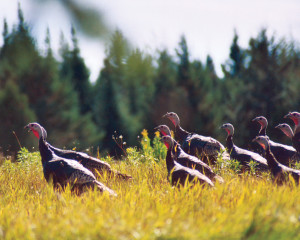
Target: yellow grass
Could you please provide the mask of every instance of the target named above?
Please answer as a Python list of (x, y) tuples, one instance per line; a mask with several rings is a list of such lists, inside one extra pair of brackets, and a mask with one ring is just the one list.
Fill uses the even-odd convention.
[(4, 162), (0, 169), (0, 239), (300, 239), (300, 224), (299, 220), (300, 212), (300, 186), (294, 186), (292, 182), (283, 186), (274, 186), (268, 174), (258, 177), (250, 173), (239, 174), (227, 167), (222, 169), (215, 169), (225, 179), (225, 184), (216, 184), (215, 188), (202, 187), (198, 185), (192, 188), (173, 188), (168, 181), (165, 162), (156, 158), (153, 152), (133, 149), (128, 149), (128, 155), (122, 162), (114, 162), (107, 158), (113, 168), (133, 176), (133, 180), (128, 182), (114, 179), (110, 181), (106, 176), (98, 177), (101, 181), (118, 193), (118, 197), (110, 197), (95, 190), (91, 190), (80, 196), (75, 196), (71, 194), (69, 189), (61, 193), (54, 192), (51, 186), (47, 184), (43, 177), (39, 153), (28, 153), (24, 148), (20, 154), (19, 163)]

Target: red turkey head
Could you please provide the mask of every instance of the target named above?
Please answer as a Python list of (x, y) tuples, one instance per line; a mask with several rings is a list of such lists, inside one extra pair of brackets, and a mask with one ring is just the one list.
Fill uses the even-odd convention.
[(174, 144), (174, 139), (173, 141), (172, 137), (168, 136), (163, 136), (160, 140), (161, 142), (165, 144), (165, 145), (168, 149), (172, 148)]
[(159, 131), (163, 136), (171, 136), (171, 132), (168, 126), (164, 125), (160, 125), (154, 128), (154, 129)]
[(226, 130), (226, 131), (228, 134), (229, 137), (230, 135), (233, 136), (234, 132), (234, 128), (232, 124), (228, 123), (224, 124), (219, 128)]
[(279, 129), (286, 135), (290, 138), (292, 138), (294, 134), (291, 128), (288, 124), (284, 123), (282, 124), (280, 124), (275, 127), (275, 128)]
[(47, 138), (47, 133), (46, 131), (40, 124), (36, 123), (30, 123), (24, 127), (30, 130), (28, 131), (32, 131), (35, 136), (39, 139), (40, 137), (44, 137), (42, 138), (45, 139)]
[(298, 112), (291, 112), (289, 113), (283, 117), (286, 118), (291, 118), (289, 119), (293, 120), (294, 123), (297, 128), (300, 124), (300, 113)]
[(176, 113), (172, 112), (166, 114), (162, 117), (166, 117), (170, 120), (171, 120), (175, 127), (179, 126), (180, 125), (180, 121), (178, 115)]
[(252, 120), (253, 122), (257, 122), (261, 125), (261, 129), (265, 127), (267, 127), (268, 123), (267, 119), (263, 116), (258, 116), (260, 117), (257, 117)]
[(256, 142), (262, 146), (265, 151), (269, 145), (269, 138), (266, 136), (257, 136), (256, 138), (252, 140), (252, 142)]

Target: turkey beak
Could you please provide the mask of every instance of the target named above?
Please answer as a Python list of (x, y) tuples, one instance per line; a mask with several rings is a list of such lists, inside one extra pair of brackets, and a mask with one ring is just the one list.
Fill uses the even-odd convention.
[(154, 130), (159, 130), (159, 127), (155, 127)]
[(277, 129), (280, 129), (280, 125), (278, 125), (274, 127)]
[(285, 118), (291, 118), (291, 113), (288, 113), (288, 114), (283, 117)]
[(257, 122), (258, 120), (259, 119), (256, 118), (252, 119), (252, 122)]
[(32, 131), (30, 127), (28, 126), (30, 125), (25, 125), (27, 126), (23, 126), (25, 127), (23, 128), (28, 130), (28, 132)]
[(169, 115), (169, 113), (166, 113), (166, 114), (161, 117), (163, 118), (170, 116)]

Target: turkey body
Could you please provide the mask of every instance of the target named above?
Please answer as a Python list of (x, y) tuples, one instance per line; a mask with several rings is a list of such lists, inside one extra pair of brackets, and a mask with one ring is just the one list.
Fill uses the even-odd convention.
[(116, 177), (127, 180), (132, 178), (131, 176), (124, 174), (121, 173), (117, 171), (114, 171), (108, 163), (100, 160), (96, 158), (92, 157), (85, 153), (73, 151), (71, 150), (64, 150), (56, 148), (47, 143), (50, 150), (52, 150), (57, 156), (78, 161), (81, 164), (86, 168), (90, 170), (94, 175), (103, 174), (105, 171), (109, 173), (109, 176)]
[[(294, 147), (282, 144), (269, 140), (270, 149), (273, 154), (277, 160), (279, 162), (284, 165), (288, 166), (292, 163), (294, 162), (294, 158), (296, 151), (294, 148)], [(266, 118), (262, 116), (258, 117), (257, 117), (252, 121), (258, 121), (261, 126), (261, 128), (257, 136), (267, 136), (266, 131), (268, 124), (268, 122)], [(265, 150), (262, 150), (262, 156), (265, 156)]]
[(271, 140), (269, 141), (270, 147), (270, 149), (273, 155), (274, 155), (278, 162), (286, 166), (288, 166), (293, 163), (295, 162), (294, 157), (296, 153), (296, 151), (294, 147), (278, 143), (275, 142)]
[(214, 186), (213, 182), (206, 176), (198, 171), (194, 169), (193, 169), (183, 166), (176, 161), (175, 162), (176, 157), (174, 153), (176, 148), (179, 146), (173, 142), (170, 136), (163, 136), (162, 139), (166, 145), (168, 149), (166, 159), (166, 163), (168, 174), (168, 176), (171, 180), (171, 184), (174, 185), (184, 185), (186, 181), (194, 183), (199, 182), (201, 183), (199, 184), (205, 184), (210, 186)]
[(227, 141), (230, 144), (227, 144), (228, 150), (230, 154), (231, 159), (235, 159), (237, 160), (244, 166), (248, 169), (250, 168), (250, 165), (249, 165), (251, 161), (255, 162), (257, 164), (255, 167), (256, 169), (263, 170), (267, 170), (268, 168), (267, 160), (258, 154), (238, 147), (232, 143), (231, 145), (230, 135), (227, 139)]
[(187, 153), (191, 155), (199, 157), (202, 160), (206, 163), (215, 163), (217, 159), (219, 153), (221, 152), (224, 161), (225, 160), (229, 160), (229, 156), (225, 149), (225, 148), (220, 142), (215, 139), (211, 137), (202, 136), (198, 134), (189, 134), (183, 141), (182, 145), (182, 149)]
[(83, 192), (87, 188), (95, 187), (102, 192), (107, 191), (111, 195), (116, 196), (116, 193), (97, 180), (96, 179), (93, 173), (78, 162), (77, 161), (63, 158), (56, 155), (51, 151), (45, 141), (41, 137), (39, 141), (39, 148), (41, 156), (44, 176), (47, 182), (52, 181), (55, 188), (64, 188), (68, 185), (70, 185), (72, 190), (79, 194)]
[(205, 163), (196, 157), (188, 154), (178, 145), (172, 149), (172, 154), (174, 157), (175, 162), (179, 163), (182, 166), (187, 167), (191, 169), (194, 169), (198, 171), (214, 181), (217, 180), (222, 183), (224, 182), (223, 178), (214, 173), (210, 166)]
[(94, 175), (103, 174), (104, 171), (109, 172), (108, 176), (111, 177), (116, 177), (127, 180), (132, 178), (131, 176), (124, 174), (121, 173), (117, 171), (114, 171), (108, 163), (100, 160), (96, 158), (92, 157), (85, 153), (69, 150), (64, 150), (54, 147), (46, 141), (47, 136), (47, 132), (46, 131), (40, 124), (36, 123), (30, 123), (25, 127), (30, 129), (38, 139), (43, 138), (45, 143), (50, 150), (57, 156), (67, 159), (69, 159), (77, 161), (86, 168), (90, 170)]
[(200, 158), (203, 162), (208, 163), (215, 163), (219, 154), (221, 153), (222, 159), (226, 161), (230, 159), (230, 157), (225, 148), (220, 142), (213, 138), (200, 135), (195, 133), (191, 133), (183, 129), (180, 125), (180, 119), (176, 113), (171, 112), (164, 115), (166, 117), (170, 119), (175, 127), (175, 138), (181, 145), (183, 150), (187, 153), (196, 157)]
[(235, 145), (233, 141), (234, 129), (233, 125), (229, 123), (228, 123), (221, 125), (221, 128), (226, 130), (228, 134), (226, 140), (226, 146), (229, 152), (230, 156), (231, 159), (235, 159), (241, 163), (246, 169), (250, 169), (250, 162), (252, 161), (256, 163), (256, 164), (255, 168), (261, 170), (267, 170), (268, 168), (267, 160), (258, 154), (241, 148)]
[(255, 141), (261, 144), (261, 146), (265, 148), (266, 153), (266, 157), (268, 164), (270, 170), (273, 176), (274, 181), (279, 184), (281, 184), (284, 182), (289, 180), (288, 175), (289, 175), (294, 178), (294, 179), (297, 184), (299, 183), (300, 175), (300, 170), (293, 169), (286, 166), (278, 162), (272, 152), (270, 146), (268, 142), (269, 141), (268, 137), (264, 136), (258, 136), (252, 141)]
[(295, 134), (292, 139), (293, 146), (299, 154), (300, 152), (300, 131), (296, 133)]

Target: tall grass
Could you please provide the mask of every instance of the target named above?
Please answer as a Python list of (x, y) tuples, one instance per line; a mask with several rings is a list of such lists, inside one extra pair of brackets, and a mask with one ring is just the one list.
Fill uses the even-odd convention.
[(4, 161), (0, 169), (0, 239), (300, 239), (300, 203), (300, 188), (292, 183), (281, 186), (275, 186), (270, 179), (269, 174), (241, 173), (230, 165), (218, 164), (215, 169), (225, 180), (224, 184), (216, 183), (216, 188), (208, 188), (197, 185), (192, 188), (173, 188), (168, 181), (164, 158), (166, 150), (156, 138), (151, 145), (148, 135), (144, 132), (140, 147), (126, 149), (127, 155), (122, 161), (115, 162), (109, 157), (105, 158), (115, 169), (133, 176), (133, 180), (127, 182), (115, 179), (110, 180), (104, 175), (98, 179), (117, 192), (119, 197), (111, 197), (93, 190), (88, 191), (80, 196), (73, 196), (69, 189), (60, 193), (54, 192), (51, 186), (47, 184), (43, 177), (39, 153), (29, 153), (25, 148), (20, 151), (17, 162)]

